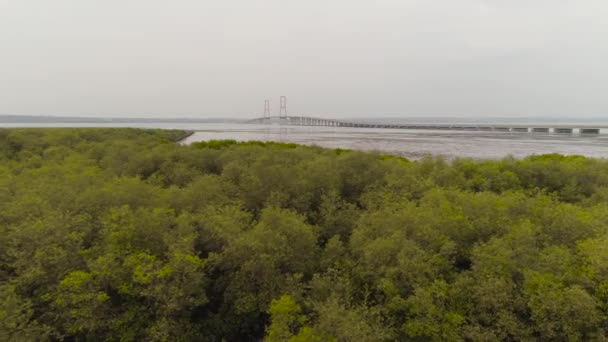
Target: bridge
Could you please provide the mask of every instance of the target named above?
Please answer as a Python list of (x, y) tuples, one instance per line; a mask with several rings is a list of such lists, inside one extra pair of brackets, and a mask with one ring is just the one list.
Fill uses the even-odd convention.
[(277, 123), (283, 125), (308, 126), (344, 127), (367, 128), (400, 129), (417, 130), (441, 130), (464, 131), (486, 131), (522, 133), (547, 133), (570, 134), (578, 133), (585, 135), (596, 135), (600, 134), (601, 129), (608, 129), (608, 127), (581, 125), (538, 125), (516, 124), (424, 124), (402, 123), (385, 123), (359, 122), (331, 119), (303, 116), (290, 116), (286, 115), (274, 116), (264, 115), (266, 116), (247, 121), (247, 123), (256, 124), (266, 124)]

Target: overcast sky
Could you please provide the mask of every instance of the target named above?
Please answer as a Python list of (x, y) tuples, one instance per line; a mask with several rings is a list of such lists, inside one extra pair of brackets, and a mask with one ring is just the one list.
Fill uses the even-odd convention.
[(608, 0), (212, 0), (0, 0), (0, 114), (97, 116), (202, 117), (251, 117), (262, 114), (264, 98), (271, 99), (276, 113), (280, 95), (288, 96), (288, 113), (336, 117), (389, 116), (608, 116)]

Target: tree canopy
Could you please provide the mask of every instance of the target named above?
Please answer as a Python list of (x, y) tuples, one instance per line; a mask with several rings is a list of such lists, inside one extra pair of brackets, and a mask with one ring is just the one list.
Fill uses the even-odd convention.
[(577, 156), (545, 155), (489, 161), (429, 157), (416, 161), (387, 155), (279, 143), (212, 141), (182, 145), (176, 142), (189, 134), (183, 131), (124, 129), (0, 129), (0, 341), (141, 341), (505, 341), (526, 340), (559, 341), (605, 340), (608, 336), (608, 161)]

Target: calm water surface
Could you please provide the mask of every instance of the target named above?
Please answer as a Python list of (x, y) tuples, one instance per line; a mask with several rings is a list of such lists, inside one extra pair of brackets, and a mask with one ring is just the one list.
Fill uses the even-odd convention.
[(183, 141), (184, 144), (211, 139), (234, 139), (240, 141), (254, 140), (288, 142), (326, 147), (381, 151), (415, 159), (429, 154), (445, 156), (449, 158), (460, 157), (468, 157), (486, 159), (496, 159), (511, 155), (519, 158), (535, 154), (558, 153), (569, 155), (576, 154), (592, 157), (608, 158), (608, 132), (604, 128), (599, 136), (592, 136), (516, 133), (414, 130), (358, 128), (338, 127), (309, 127), (269, 125), (211, 123), (155, 123), (151, 122), (135, 123), (82, 123), (32, 124), (0, 124), (4, 127), (126, 127), (180, 129), (196, 130), (194, 134)]
[(523, 157), (535, 154), (558, 153), (570, 155), (577, 154), (593, 157), (608, 158), (608, 135), (604, 131), (598, 136), (487, 132), (445, 131), (359, 128), (337, 127), (308, 127), (269, 125), (221, 125), (221, 127), (210, 127), (198, 131), (182, 142), (185, 143), (214, 139), (233, 139), (241, 141), (254, 140), (289, 142), (333, 148), (343, 148), (382, 151), (415, 159), (429, 154), (445, 156), (449, 158), (460, 157), (467, 157), (487, 159), (495, 159), (507, 156)]

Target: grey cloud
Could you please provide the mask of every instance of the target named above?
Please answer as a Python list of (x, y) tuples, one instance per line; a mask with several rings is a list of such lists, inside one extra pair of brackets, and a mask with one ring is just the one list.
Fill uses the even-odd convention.
[(608, 63), (608, 2), (601, 0), (461, 0), (375, 0), (306, 0), (228, 0), (224, 1), (96, 0), (0, 0), (0, 113), (73, 115), (197, 117), (247, 117), (260, 113), (265, 97), (277, 101), (280, 95), (288, 95), (290, 112), (334, 116), (358, 116), (493, 115), (508, 116), (595, 115), (608, 114)]

